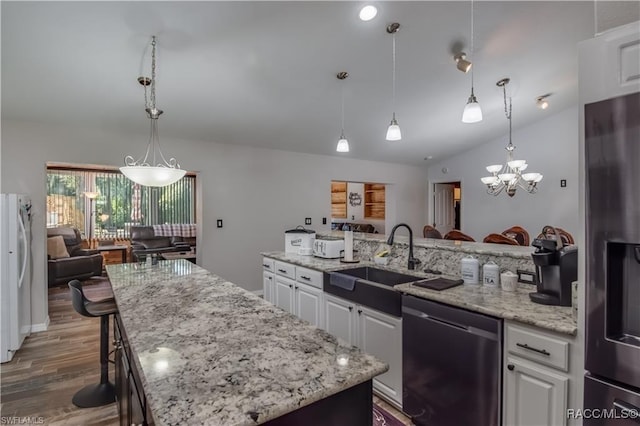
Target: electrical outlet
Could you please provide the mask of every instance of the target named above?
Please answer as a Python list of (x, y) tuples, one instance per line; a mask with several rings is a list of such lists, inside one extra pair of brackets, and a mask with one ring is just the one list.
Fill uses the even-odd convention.
[(324, 217), (322, 219), (322, 224), (325, 225), (327, 224), (327, 219), (328, 218)]
[(312, 222), (311, 218), (307, 217), (306, 219), (305, 217), (305, 225), (311, 225), (312, 223)]
[(217, 222), (217, 228), (222, 228), (223, 226), (223, 221), (222, 219), (218, 219)]
[(566, 179), (562, 179), (560, 182), (560, 187), (564, 187), (563, 188), (567, 186), (567, 182)]

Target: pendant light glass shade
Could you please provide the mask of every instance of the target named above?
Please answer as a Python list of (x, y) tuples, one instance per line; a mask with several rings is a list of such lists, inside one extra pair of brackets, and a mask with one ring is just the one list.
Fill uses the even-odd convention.
[(395, 112), (394, 114), (390, 124), (387, 130), (386, 136), (386, 140), (391, 141), (396, 141), (401, 140), (402, 136), (401, 134), (401, 130), (397, 122), (395, 116)]
[[(175, 183), (185, 175), (186, 171), (181, 169), (175, 158), (166, 160), (160, 148), (158, 132), (158, 120), (163, 111), (156, 107), (156, 38), (154, 35), (151, 42), (152, 48), (151, 77), (139, 77), (138, 82), (145, 88), (145, 110), (151, 122), (149, 141), (145, 153), (137, 159), (131, 156), (125, 156), (125, 166), (120, 167), (120, 171), (128, 178), (134, 182), (143, 186), (162, 187)], [(147, 99), (147, 89), (150, 85), (150, 97)]]
[(348, 141), (345, 137), (343, 133), (337, 143), (336, 151), (346, 153), (344, 152), (349, 152), (349, 145)]
[(157, 166), (126, 166), (120, 167), (120, 171), (129, 179), (143, 186), (162, 187), (175, 183), (179, 180), (186, 174), (185, 170), (173, 168)]
[(474, 94), (472, 88), (472, 93), (468, 100), (467, 104), (465, 106), (462, 117), (462, 122), (467, 123), (475, 123), (481, 121), (483, 117), (481, 108)]

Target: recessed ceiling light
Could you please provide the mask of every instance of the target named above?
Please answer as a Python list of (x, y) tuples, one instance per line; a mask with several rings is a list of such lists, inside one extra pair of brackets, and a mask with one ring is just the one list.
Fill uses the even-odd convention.
[(430, 155), (426, 157), (425, 156), (424, 160), (429, 160), (433, 159), (433, 156)]
[(377, 9), (375, 6), (371, 5), (366, 5), (360, 10), (359, 17), (362, 21), (369, 21), (373, 19), (377, 14)]

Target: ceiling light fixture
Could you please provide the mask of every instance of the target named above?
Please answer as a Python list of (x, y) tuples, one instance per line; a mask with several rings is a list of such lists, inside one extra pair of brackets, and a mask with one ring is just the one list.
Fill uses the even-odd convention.
[[(145, 154), (137, 159), (131, 156), (125, 156), (125, 166), (120, 167), (120, 171), (128, 178), (134, 182), (144, 186), (161, 187), (175, 183), (185, 175), (186, 171), (181, 169), (175, 158), (170, 158), (167, 162), (160, 148), (158, 132), (158, 118), (164, 112), (156, 107), (156, 37), (152, 36), (151, 78), (147, 77), (139, 77), (138, 82), (144, 87), (145, 103), (145, 110), (150, 120), (150, 135)], [(147, 89), (150, 85), (150, 94), (147, 98)]]
[(543, 175), (539, 173), (522, 173), (528, 166), (525, 160), (513, 160), (513, 154), (515, 147), (512, 143), (512, 109), (511, 96), (509, 99), (509, 105), (507, 109), (506, 86), (510, 81), (508, 77), (496, 82), (497, 86), (502, 87), (503, 91), (505, 114), (509, 122), (509, 142), (506, 148), (508, 155), (507, 163), (504, 165), (491, 165), (486, 167), (487, 171), (493, 175), (481, 178), (482, 183), (487, 184), (487, 193), (496, 196), (504, 189), (510, 197), (514, 196), (518, 186), (530, 193), (535, 193), (537, 190), (537, 183), (542, 180)]
[(465, 73), (467, 73), (472, 68), (472, 64), (471, 62), (466, 60), (466, 53), (462, 52), (455, 55), (454, 59), (457, 65), (457, 69)]
[(391, 141), (397, 141), (402, 139), (401, 131), (395, 116), (395, 91), (396, 69), (396, 48), (395, 35), (398, 31), (400, 27), (400, 23), (393, 23), (388, 25), (386, 29), (387, 33), (392, 34), (393, 38), (393, 44), (392, 51), (393, 63), (392, 86), (392, 100), (393, 112), (392, 119), (386, 133), (386, 140)]
[[(469, 65), (467, 69), (471, 69), (471, 93), (464, 108), (462, 118), (462, 123), (475, 123), (481, 121), (483, 117), (481, 108), (474, 93), (474, 69), (471, 64), (472, 63), (465, 60), (465, 54), (462, 53), (456, 56), (462, 56), (457, 65), (458, 69), (461, 69), (460, 64), (463, 61), (468, 63)], [(474, 5), (473, 0), (471, 2), (471, 53), (474, 54)]]
[(544, 94), (546, 95), (539, 96), (536, 100), (536, 104), (538, 107), (539, 108), (543, 110), (547, 109), (549, 105), (549, 103), (547, 100), (548, 97), (552, 95), (550, 94)]
[(359, 14), (359, 18), (363, 21), (369, 21), (373, 19), (377, 14), (377, 9), (375, 6), (371, 5), (366, 5), (360, 10)]
[[(341, 135), (338, 141), (336, 149), (337, 152), (349, 152), (349, 145), (348, 141), (344, 135), (344, 82), (341, 89)], [(343, 82), (348, 76), (348, 72), (341, 72), (337, 74), (337, 78)]]

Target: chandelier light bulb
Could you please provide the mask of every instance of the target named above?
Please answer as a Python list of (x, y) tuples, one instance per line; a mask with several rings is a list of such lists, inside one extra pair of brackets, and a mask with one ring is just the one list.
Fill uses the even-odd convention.
[(359, 17), (361, 20), (366, 22), (372, 20), (377, 14), (377, 9), (375, 6), (371, 5), (366, 5), (360, 10), (359, 15)]

